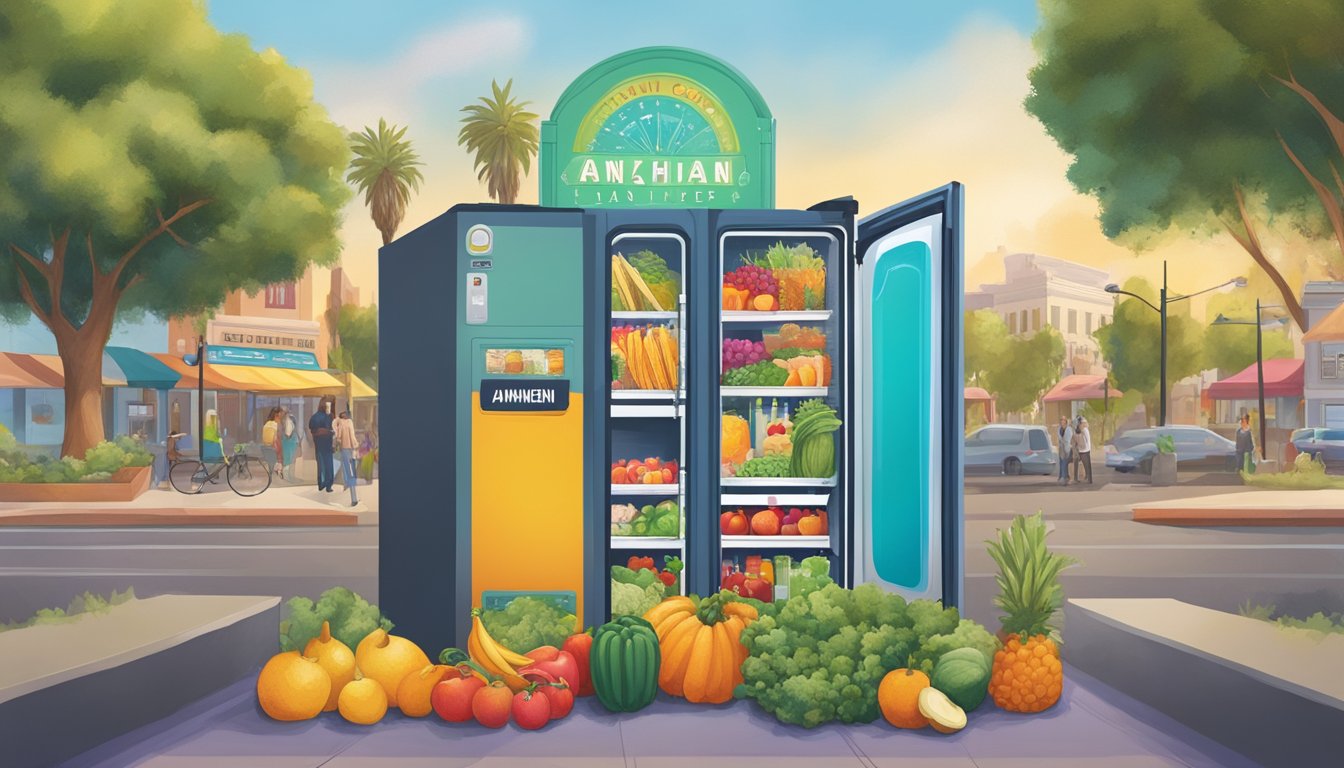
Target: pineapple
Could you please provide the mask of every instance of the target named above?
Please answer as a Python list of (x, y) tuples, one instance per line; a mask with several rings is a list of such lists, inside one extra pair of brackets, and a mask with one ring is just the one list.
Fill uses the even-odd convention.
[(1054, 705), (1062, 693), (1063, 677), (1058, 648), (1050, 636), (1056, 631), (1049, 623), (1063, 600), (1059, 578), (1060, 570), (1077, 561), (1071, 558), (1049, 552), (1045, 544), (1045, 525), (1039, 512), (1030, 518), (1020, 515), (1014, 518), (1009, 531), (1000, 531), (998, 541), (988, 541), (988, 551), (1000, 569), (996, 578), (1000, 591), (994, 603), (1005, 612), (1002, 621), (1003, 646), (994, 656), (989, 691), (998, 707), (1010, 711), (1028, 713), (1040, 712)]

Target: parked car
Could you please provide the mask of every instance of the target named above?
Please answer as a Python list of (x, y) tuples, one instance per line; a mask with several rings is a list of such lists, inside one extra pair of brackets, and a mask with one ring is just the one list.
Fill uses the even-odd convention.
[(1007, 475), (1034, 474), (1047, 475), (1058, 474), (1058, 461), (1056, 451), (1045, 427), (1030, 425), (996, 424), (980, 428), (964, 438), (965, 468), (968, 473), (1001, 473)]
[(1178, 469), (1236, 470), (1236, 455), (1235, 442), (1204, 428), (1189, 426), (1170, 426), (1130, 430), (1117, 436), (1114, 441), (1105, 446), (1106, 466), (1122, 473), (1137, 471), (1144, 474), (1151, 474), (1152, 459), (1158, 452), (1156, 441), (1160, 435), (1170, 435), (1174, 440)]
[(1299, 453), (1306, 454), (1329, 465), (1344, 462), (1344, 430), (1338, 429), (1308, 428), (1293, 431), (1290, 441)]

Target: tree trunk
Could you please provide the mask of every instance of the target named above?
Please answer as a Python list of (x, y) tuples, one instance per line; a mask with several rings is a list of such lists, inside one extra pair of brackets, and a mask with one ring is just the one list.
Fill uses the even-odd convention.
[(105, 439), (102, 405), (102, 362), (107, 336), (89, 332), (91, 325), (87, 323), (72, 335), (62, 334), (65, 338), (57, 340), (57, 347), (64, 369), (65, 421), (62, 455), (83, 458), (87, 451)]
[(1264, 252), (1247, 207), (1240, 184), (1233, 183), (1234, 196), (1238, 206), (1241, 233), (1235, 225), (1223, 222), (1229, 233), (1243, 248), (1270, 278), (1279, 291), (1289, 314), (1302, 331), (1309, 331), (1305, 312), (1296, 294), (1281, 273)]

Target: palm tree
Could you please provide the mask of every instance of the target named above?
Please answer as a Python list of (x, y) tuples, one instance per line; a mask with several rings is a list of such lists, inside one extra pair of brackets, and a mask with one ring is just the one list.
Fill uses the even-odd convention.
[(538, 115), (522, 109), (530, 102), (516, 102), (510, 98), (511, 80), (501, 89), (492, 79), (493, 98), (481, 97), (481, 104), (473, 104), (461, 109), (469, 115), (461, 120), (464, 124), (459, 134), (458, 143), (475, 155), (474, 167), (478, 169), (478, 180), (487, 180), (488, 194), (499, 203), (510, 204), (515, 203), (522, 176), (529, 172), (532, 158), (538, 153), (539, 135), (537, 125)]
[(367, 126), (362, 133), (350, 133), (349, 139), (354, 158), (351, 162), (347, 181), (356, 185), (370, 209), (373, 222), (382, 235), (384, 246), (391, 242), (404, 217), (411, 192), (417, 190), (423, 179), (417, 167), (422, 165), (409, 142), (403, 138), (407, 128), (388, 127), (384, 119), (380, 119), (377, 132)]

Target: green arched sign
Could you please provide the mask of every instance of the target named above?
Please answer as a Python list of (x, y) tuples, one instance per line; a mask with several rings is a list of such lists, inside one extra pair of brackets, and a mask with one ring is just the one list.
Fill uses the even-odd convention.
[(541, 131), (541, 205), (563, 207), (774, 208), (774, 120), (756, 88), (733, 67), (707, 54), (680, 48), (656, 47), (633, 50), (610, 58), (587, 70), (564, 91)]

